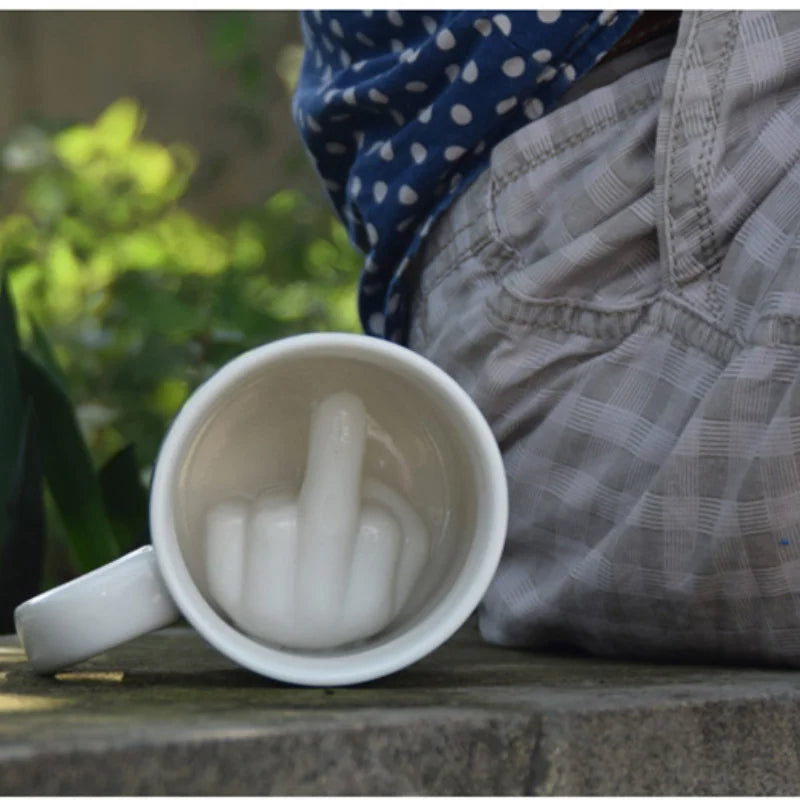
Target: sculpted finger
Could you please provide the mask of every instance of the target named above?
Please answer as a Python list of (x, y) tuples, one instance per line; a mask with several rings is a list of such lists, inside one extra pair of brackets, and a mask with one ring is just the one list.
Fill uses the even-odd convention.
[(340, 606), (343, 597), (361, 509), (361, 486), (363, 457), (366, 444), (366, 412), (361, 399), (349, 392), (342, 392), (323, 399), (312, 415), (305, 477), (298, 498), (298, 532), (300, 543), (299, 575), (301, 583), (298, 592), (310, 613), (319, 615), (320, 619), (330, 619), (334, 609)]
[(364, 480), (363, 497), (367, 500), (374, 501), (391, 510), (399, 522), (402, 533), (402, 548), (396, 567), (395, 589), (393, 600), (393, 613), (397, 613), (407, 602), (412, 590), (429, 558), (431, 546), (431, 539), (423, 520), (407, 500), (400, 493), (376, 479), (369, 478)]
[(295, 605), (294, 600), (297, 552), (297, 515), (293, 497), (285, 495), (263, 497), (254, 505), (250, 518), (248, 544), (245, 555), (244, 582), (242, 587), (241, 612), (242, 627), (253, 635), (272, 642), (289, 646), (303, 646), (302, 642), (295, 640), (298, 634), (294, 619)]
[(242, 501), (226, 501), (215, 506), (208, 514), (206, 524), (205, 557), (206, 572), (208, 587), (212, 597), (230, 617), (234, 617), (238, 608), (239, 594), (243, 578), (243, 565), (246, 530), (249, 513), (248, 504)]
[(398, 523), (392, 514), (377, 506), (366, 506), (362, 512), (341, 619), (343, 641), (367, 637), (382, 630), (392, 620), (395, 580), (395, 568), (401, 551), (402, 537)]

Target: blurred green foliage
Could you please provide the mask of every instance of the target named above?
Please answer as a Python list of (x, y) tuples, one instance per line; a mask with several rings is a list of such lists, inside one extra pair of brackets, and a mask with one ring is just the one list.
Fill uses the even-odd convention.
[[(167, 426), (191, 391), (225, 362), (246, 349), (291, 334), (315, 330), (359, 331), (355, 289), (361, 261), (329, 209), (293, 189), (277, 193), (260, 205), (212, 223), (191, 214), (179, 205), (195, 170), (195, 155), (187, 144), (165, 145), (143, 138), (145, 113), (133, 99), (121, 99), (105, 110), (93, 124), (76, 124), (54, 130), (26, 124), (0, 145), (0, 183), (16, 197), (13, 210), (0, 220), (0, 278), (5, 286), (0, 303), (0, 501), (17, 513), (0, 522), (0, 579), (11, 563), (21, 575), (20, 551), (27, 553), (32, 565), (5, 606), (74, 574), (94, 567), (146, 540), (146, 478)], [(43, 536), (49, 554), (42, 573)], [(41, 532), (46, 507), (47, 532)]]
[(37, 320), (51, 343), (60, 368), (95, 457), (104, 460), (126, 442), (136, 442), (143, 463), (151, 463), (166, 426), (192, 389), (230, 358), (245, 349), (290, 334), (312, 330), (359, 330), (355, 299), (360, 260), (330, 212), (295, 190), (279, 192), (261, 205), (214, 224), (191, 215), (178, 204), (191, 179), (195, 156), (186, 144), (165, 145), (143, 139), (144, 113), (132, 99), (115, 102), (91, 125), (73, 125), (51, 135), (31, 126), (21, 129), (2, 149), (2, 164), (21, 184), (17, 209), (0, 221), (0, 273), (6, 273), (20, 316), (21, 336), (35, 345), (38, 338), (31, 320)]

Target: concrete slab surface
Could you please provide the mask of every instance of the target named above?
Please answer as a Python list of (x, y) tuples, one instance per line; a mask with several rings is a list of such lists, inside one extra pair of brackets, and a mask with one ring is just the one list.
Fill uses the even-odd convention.
[(800, 672), (621, 662), (500, 648), (483, 644), (471, 624), (428, 658), (398, 674), (361, 686), (331, 689), (291, 687), (251, 674), (214, 651), (189, 628), (175, 627), (142, 638), (49, 678), (32, 674), (14, 637), (0, 637), (0, 793), (18, 795), (298, 795), (426, 794), (431, 795), (637, 795), (660, 794), (797, 795), (800, 791)]

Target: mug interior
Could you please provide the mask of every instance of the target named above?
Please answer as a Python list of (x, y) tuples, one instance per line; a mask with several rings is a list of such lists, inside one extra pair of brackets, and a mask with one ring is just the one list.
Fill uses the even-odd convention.
[[(450, 378), (422, 358), (401, 348), (361, 337), (329, 334), (301, 337), (262, 347), (230, 363), (189, 399), (164, 444), (154, 480), (154, 506), (153, 539), (168, 585), (188, 619), (225, 652), (259, 672), (288, 680), (317, 683), (345, 682), (296, 676), (301, 663), (309, 675), (319, 675), (326, 663), (376, 670), (381, 657), (400, 644), (427, 623), (432, 632), (457, 616), (467, 617), (462, 607), (482, 558), (499, 558), (496, 527), (503, 500), (498, 500), (497, 469), (485, 437), (488, 429), (476, 430), (476, 409)], [(252, 501), (265, 492), (298, 492), (305, 472), (312, 407), (331, 394), (345, 390), (357, 394), (365, 405), (368, 422), (363, 476), (377, 478), (402, 494), (422, 517), (431, 539), (430, 556), (406, 606), (386, 628), (371, 638), (328, 650), (290, 650), (242, 633), (217, 605), (208, 590), (205, 559), (206, 518), (210, 509), (225, 499)], [(294, 666), (288, 670), (279, 667), (283, 660)]]

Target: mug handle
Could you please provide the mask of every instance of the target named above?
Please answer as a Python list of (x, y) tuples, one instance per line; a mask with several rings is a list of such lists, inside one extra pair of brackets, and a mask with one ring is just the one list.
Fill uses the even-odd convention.
[(66, 666), (79, 662), (129, 640), (179, 620), (181, 615), (163, 582), (152, 545), (146, 545), (106, 565), (28, 600), (14, 610), (15, 627), (32, 669), (39, 674), (51, 674)]

